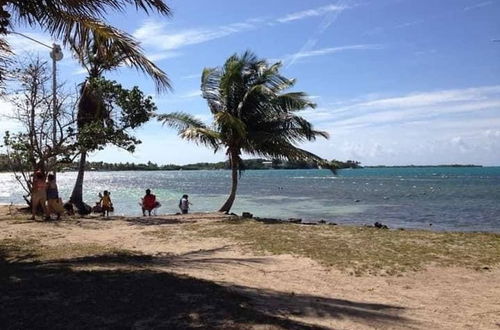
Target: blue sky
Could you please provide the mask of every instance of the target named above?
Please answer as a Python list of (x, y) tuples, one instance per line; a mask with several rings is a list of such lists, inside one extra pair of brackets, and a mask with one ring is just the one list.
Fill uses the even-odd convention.
[[(186, 111), (208, 121), (211, 115), (199, 92), (200, 75), (203, 68), (221, 65), (230, 54), (250, 49), (261, 57), (284, 63), (282, 72), (287, 76), (297, 78), (296, 90), (306, 91), (318, 105), (317, 110), (304, 112), (304, 116), (331, 135), (330, 140), (320, 140), (302, 146), (328, 159), (355, 159), (366, 165), (469, 163), (500, 166), (500, 42), (491, 41), (500, 38), (500, 0), (373, 0), (305, 1), (293, 0), (215, 1), (175, 0), (170, 2), (174, 15), (170, 18), (140, 14), (132, 11), (110, 15), (109, 22), (137, 37), (150, 58), (169, 74), (174, 91), (156, 96), (152, 82), (143, 75), (132, 70), (124, 70), (108, 75), (127, 86), (139, 85), (146, 93), (153, 95), (161, 112)], [(174, 131), (153, 121), (136, 132), (143, 142), (133, 155), (110, 147), (91, 156), (93, 160), (132, 162), (185, 163), (223, 160), (225, 155), (179, 139)], [(83, 80), (84, 75), (67, 51), (61, 64), (59, 78), (73, 85)], [(27, 51), (45, 54), (46, 50), (22, 38), (13, 36), (9, 39), (19, 55)], [(18, 31), (27, 32), (38, 39), (51, 43), (50, 37), (41, 32), (19, 27)], [(13, 123), (1, 121), (0, 130), (11, 129)], [(8, 112), (8, 105), (3, 101), (0, 112)]]

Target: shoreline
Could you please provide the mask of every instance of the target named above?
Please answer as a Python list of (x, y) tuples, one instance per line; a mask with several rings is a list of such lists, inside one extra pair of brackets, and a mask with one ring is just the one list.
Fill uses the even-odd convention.
[[(217, 214), (236, 217), (240, 220), (252, 220), (263, 223), (290, 224), (294, 224), (306, 226), (317, 226), (321, 225), (346, 227), (355, 228), (374, 228), (382, 230), (403, 231), (418, 231), (438, 233), (491, 234), (500, 234), (500, 230), (484, 231), (486, 230), (465, 230), (430, 228), (398, 227), (392, 227), (380, 222), (359, 224), (340, 222), (334, 219), (318, 219), (288, 218), (262, 217), (257, 217), (249, 212), (244, 212), (240, 215), (231, 212), (227, 214), (214, 211), (209, 211), (205, 212), (199, 212), (189, 213), (200, 216)], [(112, 212), (110, 218), (115, 219), (137, 218), (152, 219), (160, 219), (163, 217), (170, 217), (181, 216), (181, 213), (167, 213), (150, 216), (134, 215), (113, 215)], [(93, 213), (83, 216), (77, 215), (71, 216), (63, 215), (63, 217), (74, 219), (83, 219), (105, 220), (97, 213)], [(25, 209), (29, 211), (26, 205), (7, 203), (0, 203), (0, 207), (9, 207)], [(250, 217), (243, 216), (245, 213), (253, 215)], [(27, 212), (25, 216), (31, 216)]]
[(406, 329), (495, 328), (500, 314), (497, 307), (500, 295), (500, 234), (438, 233), (430, 231), (385, 230), (363, 227), (260, 222), (216, 213), (198, 213), (150, 217), (73, 218), (48, 222), (27, 220), (23, 214), (6, 215), (4, 205), (0, 210), (0, 264), (7, 277), (0, 284), (0, 288), (5, 294), (0, 304), (0, 324), (9, 319), (12, 329), (57, 324), (67, 329), (84, 324), (86, 328), (107, 327), (234, 328), (304, 329), (323, 328), (371, 329), (376, 328)]

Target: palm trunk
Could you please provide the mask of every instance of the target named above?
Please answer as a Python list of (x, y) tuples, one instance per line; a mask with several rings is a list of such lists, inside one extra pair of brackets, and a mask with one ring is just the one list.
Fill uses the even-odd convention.
[(219, 212), (229, 212), (235, 200), (237, 188), (238, 180), (238, 161), (239, 161), (238, 157), (236, 153), (231, 153), (230, 162), (232, 174), (232, 183), (230, 195), (224, 204), (219, 210)]
[(70, 198), (70, 202), (76, 206), (78, 210), (82, 210), (85, 208), (85, 204), (83, 200), (83, 184), (87, 154), (86, 151), (82, 151), (80, 158), (77, 178)]

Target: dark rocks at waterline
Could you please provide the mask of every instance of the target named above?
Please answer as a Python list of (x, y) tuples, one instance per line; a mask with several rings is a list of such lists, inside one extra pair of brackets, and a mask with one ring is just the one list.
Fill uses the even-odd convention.
[(272, 224), (279, 223), (284, 223), (285, 221), (280, 219), (272, 218), (264, 218), (254, 217), (253, 220), (265, 223), (274, 223)]
[(302, 223), (302, 219), (298, 218), (290, 218), (289, 217), (288, 222), (293, 223), (300, 224)]
[(242, 214), (242, 218), (253, 218), (253, 214), (249, 212), (243, 212)]
[(375, 222), (374, 225), (375, 228), (382, 229), (389, 229), (388, 226), (383, 224), (379, 222)]

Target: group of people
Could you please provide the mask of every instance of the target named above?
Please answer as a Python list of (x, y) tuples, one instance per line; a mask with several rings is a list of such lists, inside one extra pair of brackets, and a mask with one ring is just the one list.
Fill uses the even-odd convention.
[(32, 211), (32, 220), (35, 220), (36, 214), (40, 207), (43, 212), (45, 220), (50, 220), (52, 214), (56, 214), (58, 220), (64, 212), (64, 209), (62, 201), (59, 197), (58, 190), (54, 174), (49, 174), (46, 179), (45, 175), (39, 170), (34, 173), (32, 185), (32, 197), (31, 201)]
[[(149, 216), (151, 216), (152, 211), (162, 205), (156, 200), (156, 195), (152, 194), (150, 189), (147, 189), (145, 195), (142, 199), (141, 204), (143, 216), (146, 216), (146, 210)], [(182, 214), (187, 214), (191, 204), (188, 199), (189, 196), (185, 193), (180, 200), (178, 205), (180, 210)]]
[[(58, 221), (64, 212), (65, 208), (59, 195), (57, 186), (54, 174), (49, 174), (46, 179), (44, 174), (39, 169), (34, 173), (32, 185), (32, 220), (34, 220), (37, 213), (41, 208), (45, 220), (50, 220), (52, 214), (56, 214)], [(99, 193), (100, 200), (94, 206), (93, 211), (97, 213), (102, 213), (103, 217), (108, 217), (110, 212), (115, 211), (112, 203), (109, 191), (105, 190), (103, 193)], [(143, 216), (146, 216), (146, 211), (150, 217), (153, 211), (162, 205), (157, 200), (155, 195), (151, 193), (151, 189), (147, 189), (144, 196), (141, 200), (140, 204)], [(188, 199), (188, 195), (184, 194), (179, 201), (179, 208), (182, 214), (187, 214), (191, 204)]]

